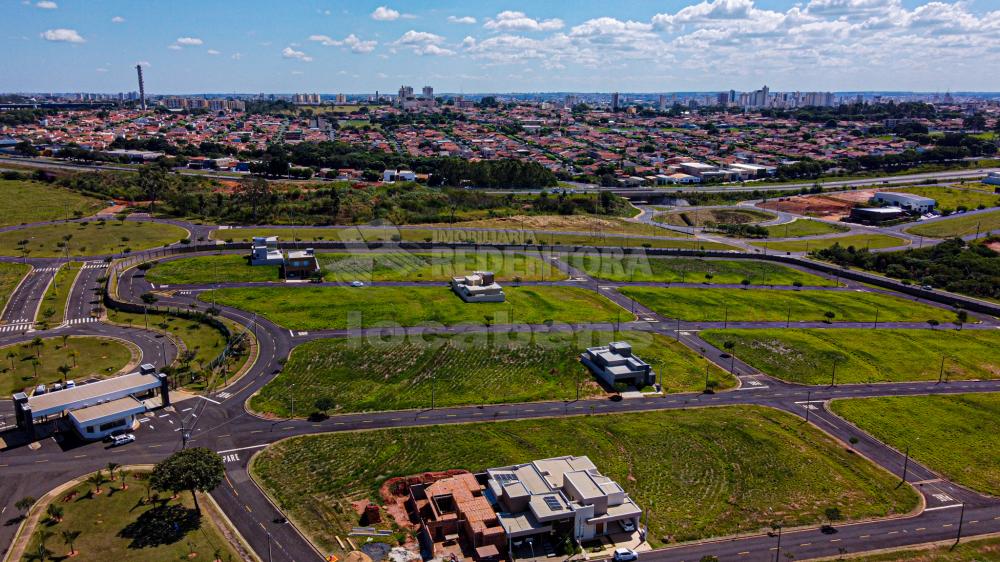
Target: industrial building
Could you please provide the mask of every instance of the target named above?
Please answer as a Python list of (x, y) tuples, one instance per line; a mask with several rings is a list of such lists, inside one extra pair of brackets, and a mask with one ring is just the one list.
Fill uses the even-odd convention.
[(17, 426), (35, 437), (43, 425), (48, 425), (50, 429), (58, 429), (58, 425), (68, 421), (80, 436), (88, 440), (100, 439), (116, 431), (133, 429), (137, 423), (137, 416), (146, 412), (170, 405), (168, 378), (164, 373), (157, 373), (153, 365), (143, 364), (138, 372), (93, 382), (58, 391), (30, 396), (23, 392), (13, 394), (13, 402)]
[(894, 206), (888, 207), (853, 207), (847, 220), (850, 222), (869, 225), (876, 225), (906, 217), (907, 213), (902, 208)]
[(909, 193), (891, 192), (886, 191), (884, 192), (877, 192), (872, 199), (873, 202), (898, 207), (912, 213), (925, 214), (933, 211), (936, 204), (936, 200), (929, 198)]

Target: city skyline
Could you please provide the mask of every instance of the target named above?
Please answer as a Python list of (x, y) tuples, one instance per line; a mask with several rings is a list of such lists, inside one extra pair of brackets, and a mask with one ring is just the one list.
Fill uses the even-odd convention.
[(356, 93), (394, 91), (400, 84), (433, 85), (438, 92), (461, 93), (518, 92), (670, 92), (751, 91), (765, 84), (782, 91), (996, 91), (999, 85), (991, 78), (1000, 68), (1000, 10), (990, 9), (987, 2), (928, 2), (920, 0), (736, 0), (636, 2), (612, 11), (599, 2), (551, 2), (541, 6), (517, 1), (476, 6), (454, 2), (306, 2), (280, 7), (254, 2), (239, 5), (174, 3), (167, 18), (160, 9), (114, 1), (93, 5), (67, 1), (23, 1), (0, 6), (0, 28), (7, 53), (4, 90), (32, 92), (110, 92), (135, 90), (135, 64), (147, 67), (146, 91), (155, 94), (289, 92)]

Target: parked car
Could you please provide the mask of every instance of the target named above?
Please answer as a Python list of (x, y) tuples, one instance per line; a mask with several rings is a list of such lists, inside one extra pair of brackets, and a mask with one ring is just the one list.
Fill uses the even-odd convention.
[(626, 548), (616, 548), (613, 554), (612, 560), (615, 562), (632, 562), (638, 560), (638, 554), (634, 550)]
[(66, 383), (65, 388), (68, 389), (75, 388), (76, 384), (74, 380), (72, 379), (71, 379), (66, 381)]
[(46, 394), (47, 390), (47, 388), (45, 384), (40, 384), (36, 387), (34, 395), (36, 396)]
[(621, 525), (624, 531), (629, 533), (633, 533), (636, 529), (636, 525), (634, 520), (629, 519), (627, 520), (621, 521)]
[(56, 392), (62, 390), (63, 388), (62, 384), (60, 383), (54, 383), (51, 390), (52, 392)]
[(356, 280), (354, 281), (352, 281), (350, 285), (353, 287), (363, 287), (364, 285), (364, 283), (360, 281)]
[(127, 444), (135, 441), (135, 435), (131, 433), (125, 433), (127, 434), (118, 435), (113, 438), (112, 442), (112, 446), (116, 446), (115, 447)]

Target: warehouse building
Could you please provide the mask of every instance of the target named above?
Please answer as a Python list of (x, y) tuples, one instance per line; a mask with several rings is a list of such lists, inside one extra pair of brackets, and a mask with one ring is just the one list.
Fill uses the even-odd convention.
[(877, 192), (871, 201), (876, 203), (899, 207), (912, 213), (925, 214), (933, 211), (936, 204), (936, 200), (929, 198), (909, 193), (891, 192)]

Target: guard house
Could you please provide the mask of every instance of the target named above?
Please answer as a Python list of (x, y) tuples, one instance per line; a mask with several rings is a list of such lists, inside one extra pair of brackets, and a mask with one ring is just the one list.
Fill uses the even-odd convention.
[(36, 428), (41, 424), (52, 422), (69, 421), (82, 438), (89, 440), (101, 439), (117, 430), (129, 430), (137, 425), (136, 417), (146, 412), (170, 405), (168, 378), (164, 373), (157, 373), (153, 365), (143, 364), (138, 372), (80, 385), (76, 387), (30, 397), (23, 392), (15, 393), (13, 397), (15, 416), (18, 427), (28, 432), (33, 436), (37, 435)]
[(578, 541), (585, 541), (606, 535), (629, 534), (638, 529), (642, 511), (617, 482), (601, 474), (588, 457), (564, 456), (511, 466), (487, 469), (487, 492), (495, 500), (500, 524), (504, 529), (510, 551), (525, 542), (534, 544), (569, 533)]
[(497, 283), (493, 272), (477, 271), (471, 275), (453, 278), (451, 284), (453, 291), (464, 301), (468, 303), (474, 303), (489, 302), (493, 303), (505, 301), (505, 295), (501, 286)]
[(626, 342), (612, 342), (608, 346), (604, 346), (588, 348), (580, 357), (582, 363), (587, 367), (599, 378), (610, 386), (623, 382), (639, 388), (655, 384), (655, 374), (648, 363), (633, 355), (631, 345)]
[(912, 213), (925, 214), (933, 211), (936, 204), (934, 199), (929, 198), (909, 193), (889, 192), (877, 192), (871, 201), (898, 207)]
[(314, 249), (310, 248), (303, 250), (289, 251), (287, 257), (284, 261), (283, 271), (285, 279), (307, 279), (320, 269), (315, 253)]
[(284, 265), (284, 257), (282, 253), (278, 248), (278, 237), (272, 236), (270, 237), (253, 237), (251, 250), (250, 261), (251, 265)]

